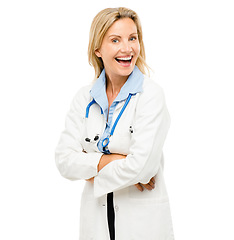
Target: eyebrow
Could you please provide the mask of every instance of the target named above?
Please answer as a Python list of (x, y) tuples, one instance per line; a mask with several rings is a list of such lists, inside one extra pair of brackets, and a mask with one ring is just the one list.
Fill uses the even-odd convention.
[[(121, 36), (117, 34), (112, 34), (108, 37), (110, 38), (111, 37), (117, 37), (121, 38)], [(138, 35), (138, 33), (132, 33), (128, 36), (134, 35)]]

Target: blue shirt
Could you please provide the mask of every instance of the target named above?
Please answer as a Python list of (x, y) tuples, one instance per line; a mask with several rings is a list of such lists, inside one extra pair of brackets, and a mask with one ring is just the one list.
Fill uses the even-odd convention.
[(107, 147), (103, 148), (102, 144), (103, 140), (109, 136), (113, 125), (112, 120), (115, 109), (118, 104), (119, 103), (127, 99), (130, 93), (135, 94), (143, 91), (142, 85), (143, 85), (144, 76), (137, 66), (135, 66), (134, 69), (123, 86), (122, 87), (119, 93), (115, 99), (110, 107), (108, 116), (108, 107), (109, 106), (107, 97), (106, 92), (106, 80), (105, 69), (103, 69), (103, 70), (90, 91), (91, 96), (92, 96), (95, 101), (100, 107), (101, 108), (103, 113), (106, 120), (106, 127), (103, 134), (100, 138), (97, 144), (99, 150), (104, 153), (108, 154), (110, 153)]

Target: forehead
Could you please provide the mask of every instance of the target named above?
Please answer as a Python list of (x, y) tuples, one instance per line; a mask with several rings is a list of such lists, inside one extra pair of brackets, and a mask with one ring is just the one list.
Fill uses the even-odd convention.
[(132, 19), (128, 18), (123, 18), (114, 22), (110, 28), (108, 30), (106, 34), (108, 36), (112, 34), (116, 34), (122, 36), (120, 35), (124, 35), (128, 34), (129, 35), (133, 33), (137, 33), (137, 29), (136, 25)]

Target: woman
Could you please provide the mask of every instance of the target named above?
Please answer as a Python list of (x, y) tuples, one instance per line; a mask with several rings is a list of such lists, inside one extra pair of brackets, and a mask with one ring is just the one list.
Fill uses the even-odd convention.
[(170, 118), (165, 103), (164, 95), (162, 89), (145, 75), (146, 64), (144, 46), (142, 38), (142, 30), (138, 16), (134, 11), (124, 8), (107, 8), (97, 14), (92, 23), (90, 33), (89, 47), (88, 51), (90, 64), (94, 67), (97, 80), (94, 83), (81, 89), (74, 98), (66, 120), (66, 129), (62, 134), (56, 150), (56, 164), (61, 174), (66, 178), (73, 180), (83, 179), (87, 180), (82, 194), (80, 214), (80, 240), (88, 240), (92, 239), (101, 240), (113, 239), (122, 240), (173, 240), (173, 234), (169, 203), (163, 176), (163, 156), (162, 149), (170, 123)]

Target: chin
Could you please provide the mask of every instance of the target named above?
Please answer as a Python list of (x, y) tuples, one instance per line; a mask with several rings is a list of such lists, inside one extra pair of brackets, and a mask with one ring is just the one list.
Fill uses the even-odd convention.
[(124, 69), (119, 69), (118, 74), (118, 75), (122, 76), (126, 76), (125, 77), (130, 75), (134, 69), (135, 65), (128, 68)]

